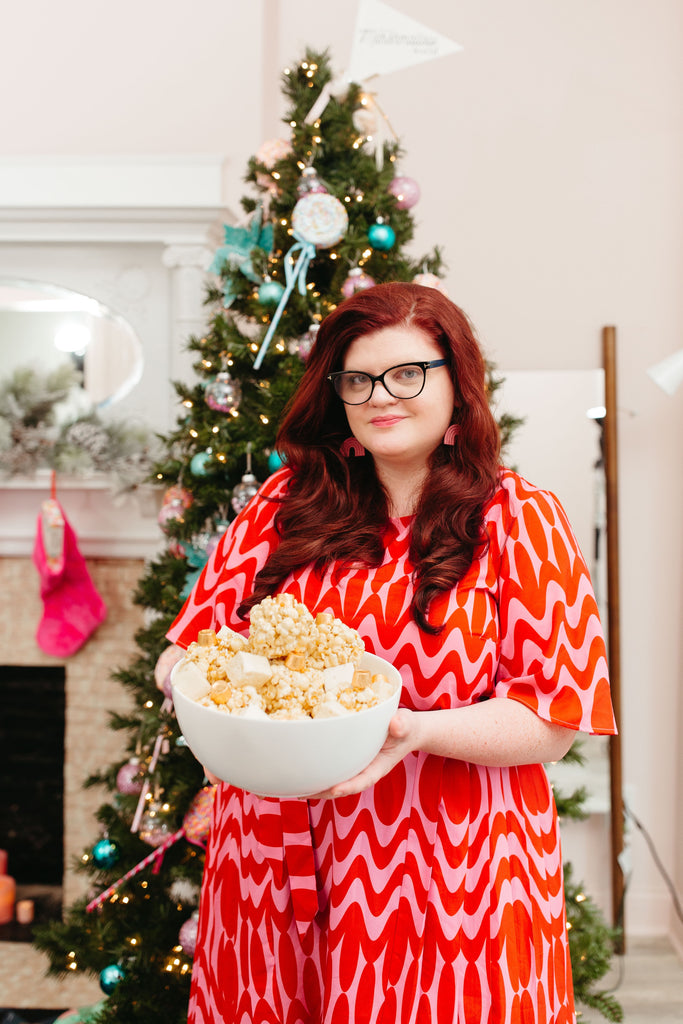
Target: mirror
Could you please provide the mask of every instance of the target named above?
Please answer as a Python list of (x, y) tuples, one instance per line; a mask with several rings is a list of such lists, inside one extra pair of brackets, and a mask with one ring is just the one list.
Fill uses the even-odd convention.
[(96, 300), (75, 292), (45, 283), (0, 277), (0, 379), (5, 380), (20, 367), (30, 366), (42, 372), (51, 371), (69, 359), (82, 374), (81, 395), (75, 395), (72, 402), (74, 415), (82, 412), (84, 404), (100, 411), (119, 401), (131, 391), (141, 378), (143, 366), (143, 349), (140, 339), (127, 321)]
[[(620, 720), (619, 611), (617, 546), (615, 342), (614, 328), (603, 328), (603, 369), (586, 371), (495, 371), (503, 380), (496, 409), (525, 420), (513, 433), (504, 462), (532, 483), (553, 492), (564, 506), (590, 570), (607, 642), (612, 696), (618, 727)], [(623, 925), (623, 876), (619, 859), (623, 846), (623, 808), (621, 796), (621, 737), (581, 736), (581, 751), (587, 762), (581, 766), (560, 763), (549, 767), (550, 780), (567, 794), (584, 785), (588, 794), (584, 808), (595, 817), (596, 827), (582, 829), (588, 837), (582, 850), (587, 884), (594, 880), (597, 903), (608, 904), (606, 891), (600, 901), (599, 890), (611, 887), (611, 923)], [(600, 868), (609, 868), (610, 878), (602, 878)], [(623, 937), (618, 950), (623, 952)]]

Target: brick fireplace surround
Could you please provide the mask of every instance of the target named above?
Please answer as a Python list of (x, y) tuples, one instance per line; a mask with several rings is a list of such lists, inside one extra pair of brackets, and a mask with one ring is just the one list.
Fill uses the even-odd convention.
[[(98, 558), (86, 560), (92, 579), (108, 608), (108, 617), (81, 649), (66, 662), (66, 723), (64, 773), (64, 902), (66, 907), (84, 893), (88, 878), (71, 872), (70, 862), (97, 839), (95, 812), (106, 797), (100, 788), (82, 789), (87, 775), (122, 756), (126, 736), (108, 728), (108, 712), (126, 710), (128, 697), (122, 687), (110, 677), (112, 669), (125, 666), (136, 651), (133, 636), (142, 621), (142, 611), (130, 599), (143, 569), (143, 560), (131, 558)], [(62, 980), (45, 978), (48, 959), (26, 942), (0, 942), (0, 1004), (7, 1007), (62, 1007), (82, 1005), (102, 997), (97, 980), (78, 975)], [(65, 664), (43, 653), (35, 642), (35, 631), (42, 613), (38, 572), (29, 557), (0, 558), (0, 587), (1, 603), (0, 663), (27, 666), (49, 666)]]

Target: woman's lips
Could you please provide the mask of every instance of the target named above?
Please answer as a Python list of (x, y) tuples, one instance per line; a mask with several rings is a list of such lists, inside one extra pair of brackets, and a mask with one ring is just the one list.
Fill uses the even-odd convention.
[(394, 425), (394, 424), (402, 422), (403, 417), (399, 416), (384, 416), (371, 419), (371, 425), (375, 427), (389, 427)]

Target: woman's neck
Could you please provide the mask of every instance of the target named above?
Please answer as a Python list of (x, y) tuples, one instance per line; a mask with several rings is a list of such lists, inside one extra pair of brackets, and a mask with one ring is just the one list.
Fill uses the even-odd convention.
[(377, 475), (388, 497), (390, 517), (395, 518), (413, 515), (428, 471), (424, 466), (410, 470), (404, 467), (396, 467), (376, 464)]

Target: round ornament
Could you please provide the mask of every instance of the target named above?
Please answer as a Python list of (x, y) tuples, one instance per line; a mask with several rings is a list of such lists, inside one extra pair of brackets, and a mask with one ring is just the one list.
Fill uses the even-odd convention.
[(170, 645), (163, 650), (155, 663), (154, 674), (155, 683), (158, 689), (163, 689), (166, 680), (175, 664), (183, 657), (183, 652), (174, 645)]
[(186, 837), (192, 843), (204, 845), (208, 836), (215, 792), (215, 786), (204, 786), (193, 799), (183, 821)]
[(283, 285), (276, 281), (267, 278), (260, 286), (258, 292), (259, 301), (264, 305), (269, 306), (277, 306), (281, 298), (284, 291)]
[(396, 238), (394, 230), (379, 217), (375, 224), (371, 225), (368, 231), (368, 238), (372, 247), (381, 251), (387, 251), (391, 249), (395, 242)]
[(97, 842), (93, 848), (92, 853), (93, 860), (97, 867), (101, 869), (110, 869), (117, 863), (120, 857), (120, 849), (118, 843), (106, 837)]
[(278, 162), (291, 154), (292, 150), (292, 146), (289, 140), (281, 138), (275, 138), (263, 142), (255, 154), (257, 161), (270, 169)]
[(289, 353), (298, 355), (303, 362), (307, 360), (316, 339), (320, 324), (311, 324), (307, 332), (299, 338), (293, 340), (288, 343), (288, 349)]
[(232, 491), (231, 504), (235, 512), (238, 513), (242, 511), (253, 497), (258, 493), (259, 484), (255, 477), (252, 473), (248, 472), (243, 475), (241, 480)]
[(142, 790), (145, 771), (138, 758), (132, 757), (129, 762), (121, 766), (116, 777), (116, 785), (120, 794), (128, 795), (139, 794)]
[(419, 201), (421, 194), (420, 188), (417, 182), (412, 178), (405, 176), (396, 176), (390, 183), (388, 190), (396, 199), (396, 203), (399, 209), (410, 209)]
[(99, 981), (100, 987), (105, 994), (110, 995), (121, 981), (125, 978), (125, 972), (121, 966), (117, 964), (110, 964), (101, 971), (99, 977)]
[(196, 910), (192, 915), (181, 927), (178, 936), (178, 941), (184, 952), (189, 956), (193, 956), (196, 948), (196, 944), (198, 928), (198, 913)]
[(138, 833), (140, 838), (151, 846), (156, 847), (160, 845), (174, 833), (168, 813), (160, 802), (155, 800), (151, 802), (142, 816)]
[(348, 276), (342, 285), (341, 290), (345, 298), (348, 298), (357, 292), (371, 288), (375, 285), (376, 281), (361, 268), (356, 267), (350, 270)]
[(274, 473), (282, 467), (285, 462), (278, 451), (274, 450), (269, 453), (267, 465), (270, 474)]
[(210, 471), (210, 464), (212, 457), (212, 451), (209, 448), (205, 451), (196, 453), (192, 458), (190, 462), (190, 471), (195, 476), (201, 477), (209, 475)]
[(307, 193), (297, 201), (292, 214), (292, 227), (296, 235), (319, 248), (328, 248), (334, 245), (344, 237), (348, 228), (348, 214), (342, 203), (335, 197), (326, 192)]
[(297, 193), (300, 197), (312, 193), (327, 193), (328, 189), (319, 177), (315, 168), (310, 166), (303, 169), (301, 178), (297, 186)]
[(229, 373), (222, 371), (217, 374), (215, 379), (205, 387), (205, 402), (210, 409), (223, 413), (229, 413), (238, 408), (242, 397), (241, 387), (238, 381), (234, 380)]
[(437, 275), (430, 273), (421, 273), (414, 276), (413, 283), (426, 287), (430, 287), (435, 289), (447, 296), (448, 293), (444, 283)]
[(162, 500), (162, 504), (167, 504), (175, 502), (181, 503), (184, 508), (189, 508), (193, 501), (193, 496), (191, 492), (180, 484), (176, 484), (167, 489)]

